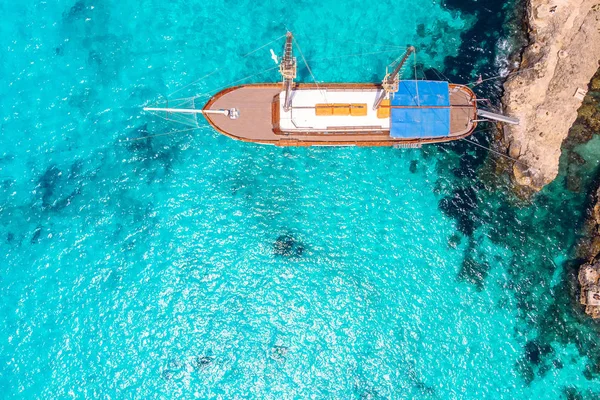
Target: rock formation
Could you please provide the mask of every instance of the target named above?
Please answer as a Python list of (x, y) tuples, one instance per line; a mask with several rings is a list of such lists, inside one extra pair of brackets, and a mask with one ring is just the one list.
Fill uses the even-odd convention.
[(520, 73), (511, 75), (505, 84), (504, 104), (506, 113), (520, 119), (520, 125), (505, 127), (505, 138), (511, 156), (523, 162), (513, 166), (514, 178), (518, 184), (538, 191), (557, 176), (561, 146), (577, 116), (577, 111), (581, 105), (591, 78), (599, 67), (600, 53), (600, 0), (527, 0), (528, 6), (529, 42), (522, 55)]
[(580, 298), (580, 303), (586, 306), (585, 312), (595, 318), (600, 318), (600, 190), (599, 188), (594, 198), (595, 203), (586, 224), (586, 237), (579, 251), (581, 257), (589, 261), (581, 266), (579, 270), (578, 279), (581, 287)]
[(586, 306), (585, 312), (593, 318), (600, 318), (600, 263), (596, 263), (594, 264), (586, 264), (580, 268), (578, 276), (579, 282), (581, 286), (580, 301), (581, 304)]

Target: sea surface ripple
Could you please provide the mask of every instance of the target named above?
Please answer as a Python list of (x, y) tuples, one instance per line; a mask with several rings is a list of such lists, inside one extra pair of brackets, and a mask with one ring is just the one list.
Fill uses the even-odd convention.
[[(280, 53), (281, 41), (242, 57), (291, 29), (319, 81), (377, 81), (408, 43), (419, 48), (417, 73), (421, 79), (443, 74), (463, 83), (507, 69), (509, 46), (518, 35), (514, 2), (495, 1), (385, 1), (366, 3), (358, 1), (130, 1), (56, 1), (0, 3), (0, 101), (3, 111), (0, 126), (0, 298), (0, 398), (292, 398), (555, 399), (570, 396), (593, 396), (598, 389), (596, 331), (571, 310), (569, 259), (586, 196), (556, 184), (528, 203), (516, 200), (484, 151), (465, 142), (413, 150), (362, 148), (277, 148), (236, 142), (209, 129), (203, 121), (199, 130), (170, 133), (187, 128), (143, 113), (141, 107), (178, 91), (173, 97), (199, 96), (271, 67), (269, 47)], [(497, 102), (499, 83), (490, 81), (481, 92)], [(274, 70), (247, 81), (279, 80)], [(301, 66), (298, 80), (311, 81), (309, 69)], [(491, 132), (477, 132), (474, 139), (487, 144)], [(219, 68), (209, 78), (189, 84)]]

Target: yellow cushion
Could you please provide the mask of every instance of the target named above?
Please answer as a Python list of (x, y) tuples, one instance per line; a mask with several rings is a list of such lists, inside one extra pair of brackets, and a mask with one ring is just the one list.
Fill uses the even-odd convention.
[(315, 107), (315, 111), (317, 116), (329, 116), (333, 115), (333, 108), (331, 104), (316, 104)]
[(339, 103), (335, 103), (334, 105), (333, 103), (333, 114), (337, 116), (346, 116), (350, 114), (350, 104)]
[(367, 116), (367, 103), (360, 104), (362, 103), (349, 104), (343, 103), (332, 103), (330, 104), (315, 104), (315, 112), (317, 116), (349, 116), (347, 115), (356, 116)]
[(350, 115), (355, 116), (367, 116), (367, 105), (366, 103), (362, 104), (358, 104), (354, 103), (356, 104), (351, 104), (350, 111)]
[(377, 118), (383, 119), (384, 118), (389, 118), (390, 116), (390, 99), (386, 99), (381, 102), (381, 103), (378, 109), (377, 110)]

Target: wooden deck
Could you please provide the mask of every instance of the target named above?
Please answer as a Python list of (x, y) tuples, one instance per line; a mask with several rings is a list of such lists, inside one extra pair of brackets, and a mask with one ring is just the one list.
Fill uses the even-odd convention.
[[(469, 136), (476, 127), (476, 114), (475, 95), (468, 87), (450, 84), (451, 122), (451, 133), (448, 137), (407, 139), (391, 138), (388, 130), (365, 132), (329, 133), (323, 132), (285, 132), (280, 130), (278, 125), (280, 84), (255, 84), (234, 87), (223, 90), (211, 98), (205, 106), (204, 110), (212, 110), (236, 108), (239, 112), (239, 117), (235, 120), (223, 115), (206, 115), (208, 122), (219, 132), (235, 139), (243, 141), (284, 146), (310, 146), (315, 145), (324, 146), (328, 145), (339, 146), (349, 145), (366, 146), (389, 146), (399, 144), (421, 144), (443, 142), (460, 139)], [(320, 84), (320, 88), (342, 89), (340, 88), (373, 90), (380, 89), (379, 84)], [(297, 84), (293, 90), (316, 89), (316, 84)]]

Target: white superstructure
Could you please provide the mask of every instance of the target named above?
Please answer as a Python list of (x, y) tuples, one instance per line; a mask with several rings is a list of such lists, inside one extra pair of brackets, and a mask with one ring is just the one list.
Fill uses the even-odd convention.
[[(390, 127), (390, 117), (378, 118), (378, 112), (372, 108), (383, 90), (369, 89), (329, 89), (317, 89), (293, 90), (291, 94), (291, 107), (288, 112), (284, 110), (285, 92), (281, 92), (279, 101), (280, 129), (287, 132), (300, 131), (320, 131), (329, 132), (342, 131), (347, 132), (355, 130), (366, 131), (387, 131)], [(366, 116), (346, 115), (317, 115), (316, 108), (317, 104), (366, 104)]]

